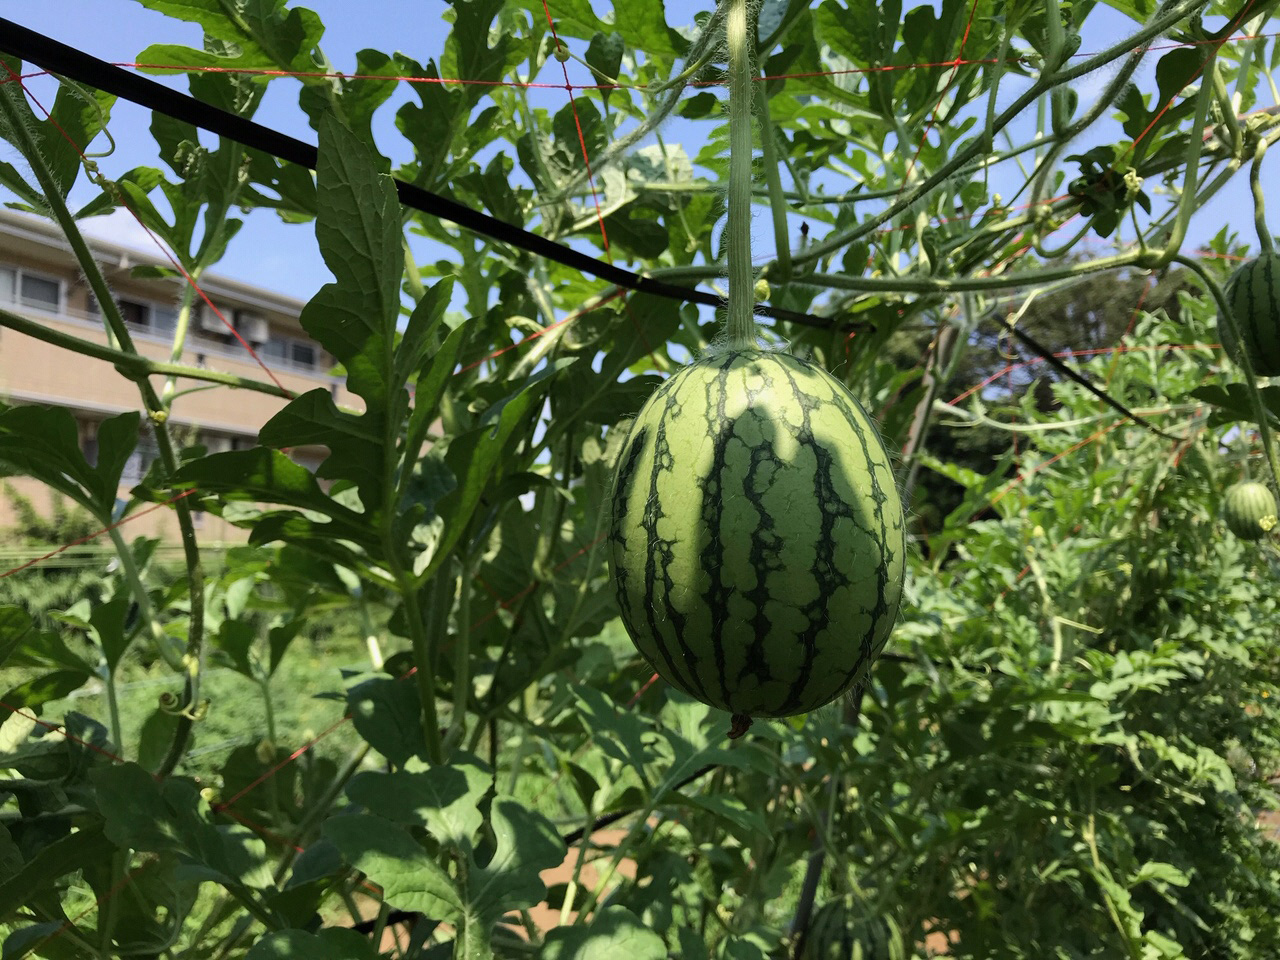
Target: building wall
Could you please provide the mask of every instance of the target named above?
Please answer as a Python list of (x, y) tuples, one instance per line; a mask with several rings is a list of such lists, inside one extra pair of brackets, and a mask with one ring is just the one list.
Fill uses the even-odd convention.
[[(75, 261), (57, 231), (45, 222), (0, 210), (0, 308), (34, 319), (47, 328), (99, 344), (108, 344), (107, 334)], [(80, 424), (82, 447), (90, 457), (96, 455), (96, 426), (102, 419), (126, 411), (142, 411), (137, 386), (120, 375), (109, 362), (91, 358), (0, 326), (0, 399), (7, 403), (51, 404), (71, 409)], [(303, 331), (297, 319), (302, 302), (208, 275), (200, 283), (227, 320), (258, 338), (254, 348), (279, 383), (294, 394), (326, 388), (340, 406), (360, 411), (364, 401), (347, 391), (343, 379), (328, 375), (333, 362)], [(172, 325), (185, 279), (136, 279), (131, 267), (162, 262), (119, 247), (97, 244), (94, 251), (127, 316), (138, 353), (165, 363), (171, 361)], [(172, 435), (222, 450), (255, 445), (258, 428), (285, 405), (286, 400), (250, 390), (214, 386), (176, 397), (169, 423)], [(268, 373), (206, 308), (207, 324), (195, 315), (179, 362), (269, 383)], [(177, 537), (177, 526), (173, 508), (164, 508), (126, 525), (128, 536)], [(145, 417), (138, 451), (127, 469), (120, 496), (124, 497), (154, 459), (154, 440)], [(213, 516), (200, 517), (202, 541), (240, 541), (245, 534)], [(49, 494), (31, 478), (17, 477), (6, 481), (43, 511), (48, 510)], [(313, 469), (326, 454), (322, 447), (290, 451), (297, 461)], [(0, 495), (0, 531), (14, 523), (13, 505)], [(195, 380), (178, 380), (178, 390), (211, 386)], [(52, 280), (59, 286), (57, 305), (45, 302)], [(157, 392), (164, 389), (165, 377), (151, 378)]]

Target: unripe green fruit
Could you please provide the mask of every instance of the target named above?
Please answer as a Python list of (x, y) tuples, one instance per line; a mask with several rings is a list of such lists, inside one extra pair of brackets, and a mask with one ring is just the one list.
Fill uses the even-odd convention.
[(742, 717), (783, 717), (815, 710), (864, 680), (896, 620), (905, 570), (904, 518), (890, 459), (869, 417), (844, 385), (820, 367), (783, 353), (743, 350), (714, 355), (683, 368), (662, 385), (639, 412), (619, 455), (614, 488), (610, 554), (624, 624), (640, 652), (669, 683), (698, 699)]
[(1261, 539), (1274, 528), (1277, 522), (1277, 504), (1271, 492), (1264, 484), (1254, 481), (1236, 483), (1225, 492), (1223, 500), (1223, 516), (1227, 526), (1234, 534), (1242, 539), (1251, 541)]
[[(1233, 318), (1240, 330), (1248, 357), (1255, 373), (1260, 376), (1280, 376), (1280, 254), (1263, 254), (1240, 267), (1231, 277), (1224, 292)], [(1217, 325), (1219, 338), (1228, 357), (1239, 366), (1243, 362), (1240, 344), (1225, 317), (1220, 314)]]

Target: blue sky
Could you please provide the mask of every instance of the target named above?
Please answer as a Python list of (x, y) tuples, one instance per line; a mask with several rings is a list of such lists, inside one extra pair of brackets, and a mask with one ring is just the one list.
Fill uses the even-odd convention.
[[(150, 43), (169, 42), (200, 46), (200, 28), (153, 12), (134, 0), (42, 0), (38, 3), (9, 4), (3, 15), (110, 62), (129, 62)], [(446, 6), (438, 0), (311, 0), (303, 4), (317, 11), (327, 28), (322, 47), (339, 70), (352, 70), (356, 50), (368, 47), (389, 51), (401, 50), (423, 63), (439, 53), (447, 27), (440, 15)], [(253, 212), (218, 269), (219, 273), (305, 299), (330, 277), (316, 249), (310, 226), (285, 226), (267, 211)], [(107, 176), (118, 175), (138, 164), (158, 164), (148, 129), (149, 112), (122, 101), (114, 108), (111, 129), (117, 140), (116, 154), (99, 162)], [(1247, 237), (1252, 234), (1245, 179), (1242, 175), (1214, 203), (1197, 213), (1187, 245), (1200, 243), (1227, 223)], [(315, 140), (296, 102), (298, 83), (275, 80), (256, 119), (307, 141)], [(1098, 8), (1087, 23), (1082, 50), (1092, 50), (1112, 42), (1133, 24), (1106, 8)], [(91, 231), (147, 250), (154, 247), (125, 212), (93, 223)], [(667, 0), (667, 17), (672, 26), (691, 25), (694, 13), (710, 8), (710, 0)], [(387, 131), (384, 149), (397, 150), (405, 143), (391, 124), (394, 109), (411, 95), (405, 89), (379, 111), (379, 129)], [(686, 152), (695, 155), (706, 127), (676, 120), (663, 130), (668, 142), (693, 139)], [(758, 211), (755, 222), (757, 258), (773, 248), (766, 215)], [(1106, 80), (1105, 76), (1090, 76), (1076, 86), (1083, 102)], [(32, 88), (46, 104), (52, 101), (53, 80), (33, 81)], [(1155, 56), (1145, 63), (1138, 81), (1143, 89), (1151, 89)], [(570, 63), (572, 79), (589, 83), (584, 67)], [(562, 102), (563, 92), (547, 91), (550, 105)], [(1001, 90), (1001, 100), (1014, 98), (1016, 89)], [(603, 15), (613, 4), (594, 0)], [(185, 91), (184, 78), (169, 81)]]

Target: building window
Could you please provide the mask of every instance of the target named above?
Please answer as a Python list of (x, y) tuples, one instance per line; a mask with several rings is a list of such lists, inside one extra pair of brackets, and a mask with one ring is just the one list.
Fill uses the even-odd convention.
[(316, 352), (313, 345), (300, 342), (294, 341), (292, 345), (292, 351), (291, 358), (294, 364), (310, 368), (314, 368), (316, 364)]
[(62, 284), (58, 279), (28, 273), (24, 270), (16, 267), (0, 267), (0, 301), (15, 302), (55, 312), (62, 307)]
[[(153, 302), (121, 298), (116, 301), (124, 321), (135, 330), (160, 337), (171, 338), (176, 328), (178, 311), (175, 306), (158, 304)], [(96, 303), (90, 312), (96, 315)]]
[(57, 311), (61, 303), (61, 286), (58, 281), (25, 273), (20, 276), (20, 299), (24, 304)]
[(148, 305), (140, 302), (124, 299), (118, 299), (117, 305), (124, 321), (132, 327), (143, 330), (148, 329), (150, 324), (150, 309)]
[(311, 370), (318, 366), (319, 352), (313, 343), (289, 337), (272, 334), (267, 341), (256, 347), (256, 352), (265, 360), (274, 361), (282, 365)]

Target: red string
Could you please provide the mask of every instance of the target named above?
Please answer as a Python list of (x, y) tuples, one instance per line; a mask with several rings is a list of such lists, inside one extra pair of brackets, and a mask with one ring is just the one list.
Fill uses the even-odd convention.
[[(303, 79), (395, 81), (412, 84), (460, 85), (537, 89), (565, 89), (565, 84), (547, 82), (426, 77), (403, 75), (345, 73), (334, 71), (294, 71), (275, 68), (252, 68), (127, 61), (114, 61), (109, 65), (130, 69), (160, 71), (183, 74), (200, 72)], [(940, 62), (882, 65), (834, 70), (776, 74), (752, 78), (757, 82), (792, 79), (804, 79), (970, 65), (995, 64), (998, 58), (960, 59)], [(1274, 37), (1280, 32), (1252, 34), (1237, 34), (1220, 41), (1208, 40), (1170, 42), (1141, 48), (1150, 52)], [(571, 89), (611, 91), (621, 89), (634, 89), (641, 92), (648, 91), (649, 85), (597, 84), (573, 84)], [(710, 80), (691, 82), (689, 86), (702, 87), (722, 85), (723, 81)], [(1005, 57), (1005, 63), (1032, 63), (1032, 58), (1027, 56)], [(21, 75), (22, 79), (47, 76), (49, 71), (32, 71)], [(1076, 52), (1071, 59), (1083, 59), (1096, 56), (1097, 52)], [(0, 78), (0, 85), (8, 81)]]
[(626, 706), (631, 708), (648, 690), (652, 685), (660, 679), (659, 674), (655, 672), (650, 677), (639, 689), (628, 702)]
[(210, 806), (216, 812), (222, 812), (232, 805), (262, 783), (269, 779), (290, 763), (297, 759), (341, 726), (351, 719), (351, 714), (345, 714), (322, 732), (294, 751), (287, 757), (269, 769), (263, 774), (239, 791), (228, 800)]
[(0, 579), (5, 578), (55, 556), (73, 547), (94, 539), (127, 523), (160, 509), (197, 492), (194, 488), (183, 492), (167, 500), (128, 516), (95, 532), (72, 541), (45, 554), (0, 574)]

